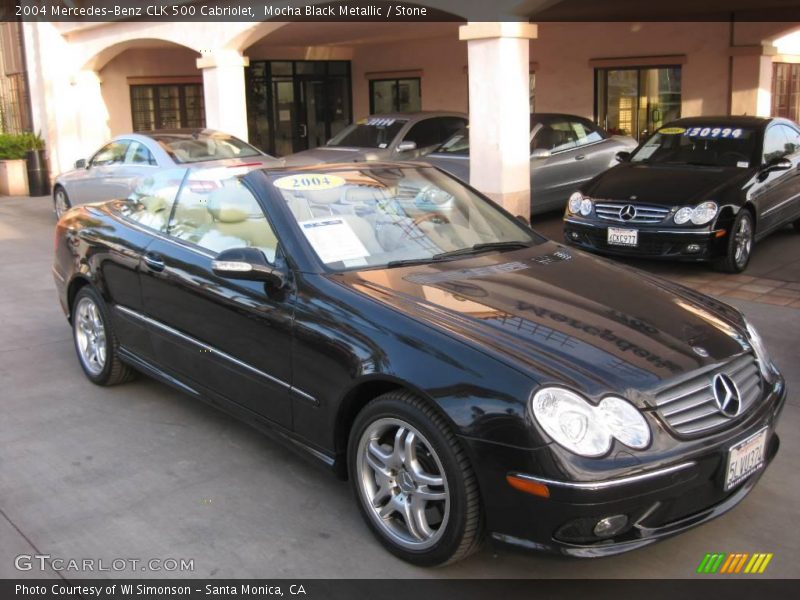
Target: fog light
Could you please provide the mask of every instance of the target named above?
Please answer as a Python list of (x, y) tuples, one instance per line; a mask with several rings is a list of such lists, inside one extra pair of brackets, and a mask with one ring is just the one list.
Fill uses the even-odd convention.
[(601, 519), (596, 524), (592, 532), (598, 537), (607, 538), (612, 537), (624, 529), (628, 522), (628, 517), (625, 515), (616, 515)]
[(571, 238), (575, 240), (578, 240), (580, 237), (579, 233), (575, 231), (571, 231), (570, 234)]
[(702, 247), (698, 244), (690, 244), (686, 246), (686, 251), (689, 253), (696, 253), (700, 251)]

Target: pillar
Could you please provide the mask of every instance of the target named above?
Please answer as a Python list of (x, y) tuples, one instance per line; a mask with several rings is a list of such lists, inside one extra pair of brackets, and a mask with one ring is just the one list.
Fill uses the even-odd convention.
[(233, 135), (245, 141), (248, 139), (248, 131), (244, 69), (249, 63), (249, 59), (236, 51), (222, 50), (202, 55), (197, 61), (197, 67), (202, 70), (203, 78), (206, 124), (208, 128), (219, 130)]

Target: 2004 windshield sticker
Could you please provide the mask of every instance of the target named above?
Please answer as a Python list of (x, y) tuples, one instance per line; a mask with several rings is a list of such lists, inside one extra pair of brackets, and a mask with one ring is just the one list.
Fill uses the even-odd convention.
[(274, 186), (284, 190), (297, 191), (319, 191), (337, 188), (346, 185), (346, 180), (342, 177), (329, 174), (307, 173), (282, 177), (274, 181)]

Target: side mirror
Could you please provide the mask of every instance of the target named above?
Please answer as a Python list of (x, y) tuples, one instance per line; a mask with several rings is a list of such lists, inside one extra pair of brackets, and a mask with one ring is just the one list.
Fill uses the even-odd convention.
[(77, 169), (84, 169), (88, 168), (86, 159), (78, 159), (74, 164), (74, 168)]
[(548, 158), (552, 156), (552, 152), (549, 149), (539, 148), (532, 151), (531, 156), (532, 159), (543, 159)]
[(792, 161), (790, 159), (783, 157), (779, 157), (781, 158), (776, 158), (763, 165), (761, 171), (765, 173), (777, 171), (783, 171), (791, 169), (793, 165)]
[(398, 152), (405, 152), (412, 151), (417, 149), (417, 145), (415, 141), (406, 140), (408, 141), (403, 141), (398, 144), (397, 149)]
[(263, 281), (281, 289), (285, 284), (287, 277), (285, 269), (270, 264), (262, 251), (256, 248), (245, 247), (229, 249), (222, 252), (212, 261), (212, 269), (214, 273), (222, 277), (233, 279)]
[(625, 151), (620, 151), (615, 154), (615, 160), (621, 163), (630, 161), (631, 156), (631, 152)]

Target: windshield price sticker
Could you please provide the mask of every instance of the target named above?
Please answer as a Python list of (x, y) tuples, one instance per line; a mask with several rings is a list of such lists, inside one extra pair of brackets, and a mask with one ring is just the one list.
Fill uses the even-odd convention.
[(333, 189), (346, 185), (345, 179), (339, 176), (327, 174), (318, 174), (308, 173), (281, 177), (274, 182), (275, 187), (286, 190), (295, 191), (319, 191)]
[(368, 119), (366, 123), (367, 125), (381, 127), (388, 127), (395, 123), (395, 119), (391, 118), (374, 118), (372, 119)]
[(343, 217), (323, 217), (299, 222), (301, 230), (323, 263), (327, 264), (342, 261), (351, 261), (369, 256), (369, 252)]
[(712, 138), (724, 138), (722, 139), (732, 138), (737, 139), (743, 137), (744, 131), (740, 128), (718, 127), (696, 127), (686, 130), (684, 135), (689, 137)]

